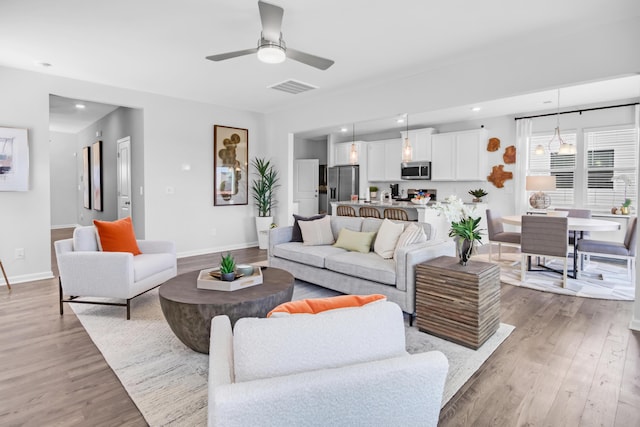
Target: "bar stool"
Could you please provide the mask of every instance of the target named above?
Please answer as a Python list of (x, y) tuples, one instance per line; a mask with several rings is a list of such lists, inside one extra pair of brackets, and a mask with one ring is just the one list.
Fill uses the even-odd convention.
[(11, 290), (11, 287), (8, 279), (4, 268), (1, 259), (0, 261), (0, 268), (2, 272), (4, 279), (8, 289)]
[(366, 206), (364, 207), (360, 207), (359, 210), (359, 216), (362, 217), (381, 218), (381, 216), (379, 210), (375, 208)]
[(337, 215), (340, 216), (346, 216), (357, 217), (356, 212), (354, 208), (350, 206), (344, 205), (339, 205), (337, 208)]
[(409, 219), (406, 211), (402, 209), (394, 208), (387, 208), (385, 209), (384, 210), (384, 218), (392, 219), (394, 220), (398, 220), (409, 221)]

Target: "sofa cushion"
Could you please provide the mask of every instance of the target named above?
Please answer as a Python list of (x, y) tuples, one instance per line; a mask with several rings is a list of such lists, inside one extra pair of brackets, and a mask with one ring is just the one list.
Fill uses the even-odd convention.
[(353, 231), (346, 228), (342, 229), (334, 246), (351, 251), (355, 251), (363, 253), (367, 253), (370, 252), (371, 246), (376, 233), (374, 232), (361, 232)]
[(97, 240), (96, 230), (94, 226), (83, 226), (74, 228), (73, 237), (73, 251), (99, 251)]
[(400, 223), (401, 224), (394, 223), (387, 219), (384, 219), (378, 231), (374, 245), (374, 251), (383, 258), (388, 259), (393, 257), (395, 248), (398, 240), (404, 229), (404, 225)]
[(356, 307), (359, 307), (382, 300), (386, 300), (386, 296), (379, 294), (371, 294), (369, 295), (341, 295), (333, 297), (297, 300), (284, 303), (277, 306), (267, 314), (267, 317), (277, 317), (286, 316), (294, 314), (315, 314), (331, 310)]
[(93, 220), (97, 233), (99, 246), (102, 251), (111, 252), (129, 252), (135, 255), (142, 254), (137, 245), (131, 217), (127, 217), (122, 219), (114, 221), (105, 221)]
[(304, 246), (303, 243), (297, 242), (290, 242), (279, 244), (273, 247), (272, 255), (281, 258), (307, 265), (321, 268), (325, 268), (325, 258), (328, 256), (347, 253), (346, 250), (329, 245), (313, 246)]
[(292, 231), (292, 235), (291, 242), (303, 242), (302, 233), (298, 221), (311, 221), (315, 220), (320, 219), (327, 216), (323, 214), (321, 215), (317, 215), (309, 217), (305, 217), (294, 214), (294, 222)]
[(362, 230), (363, 217), (332, 216), (331, 217), (331, 226), (334, 237), (334, 240), (338, 238), (340, 230), (344, 228), (354, 231), (370, 231), (368, 230)]
[(384, 259), (372, 252), (365, 254), (357, 252), (347, 252), (343, 254), (327, 256), (325, 260), (325, 268), (337, 272), (357, 277), (376, 282), (387, 284), (392, 286), (396, 284), (396, 279), (395, 262), (390, 259)]
[(402, 247), (417, 243), (423, 243), (427, 241), (427, 238), (423, 228), (415, 223), (410, 223), (406, 228), (400, 236), (396, 245), (394, 252), (394, 259), (398, 251)]
[(170, 253), (152, 253), (150, 254), (141, 254), (133, 258), (134, 277), (134, 281), (138, 282), (162, 271), (173, 268), (175, 265), (175, 255)]
[(312, 246), (317, 245), (326, 245), (333, 244), (335, 241), (331, 228), (331, 222), (329, 217), (325, 217), (323, 218), (309, 221), (299, 222), (299, 225), (301, 229), (303, 238), (303, 244)]

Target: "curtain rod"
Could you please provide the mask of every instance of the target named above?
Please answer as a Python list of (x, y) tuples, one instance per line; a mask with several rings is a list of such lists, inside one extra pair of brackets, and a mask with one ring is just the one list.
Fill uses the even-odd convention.
[(518, 117), (514, 119), (517, 120), (534, 118), (550, 116), (555, 116), (559, 114), (565, 114), (578, 113), (582, 114), (584, 112), (590, 111), (607, 109), (624, 107), (638, 105), (640, 104), (639, 102), (617, 105), (600, 107), (588, 108), (576, 110), (551, 113), (537, 115)]

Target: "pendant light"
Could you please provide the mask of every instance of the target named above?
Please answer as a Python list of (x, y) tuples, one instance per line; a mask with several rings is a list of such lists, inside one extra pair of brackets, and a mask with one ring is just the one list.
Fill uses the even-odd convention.
[(408, 162), (412, 161), (412, 147), (410, 143), (409, 137), (408, 112), (406, 115), (406, 132), (402, 149), (402, 162)]
[(358, 162), (358, 153), (357, 148), (355, 142), (355, 124), (353, 124), (352, 144), (351, 147), (349, 155), (349, 159), (351, 164), (357, 164)]
[[(563, 140), (561, 136), (559, 123), (560, 109), (560, 89), (558, 89), (557, 113), (556, 116), (557, 120), (556, 125), (553, 136), (548, 144), (549, 152), (552, 153), (556, 153), (559, 155), (575, 155), (577, 151), (576, 146), (568, 143)], [(542, 155), (546, 152), (542, 145), (538, 145), (535, 150), (535, 155)]]

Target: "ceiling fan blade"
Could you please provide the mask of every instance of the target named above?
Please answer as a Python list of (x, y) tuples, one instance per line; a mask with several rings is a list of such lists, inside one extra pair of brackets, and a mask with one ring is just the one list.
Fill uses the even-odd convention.
[(237, 57), (252, 54), (257, 52), (258, 48), (252, 48), (250, 49), (243, 50), (214, 55), (208, 56), (205, 58), (212, 61), (220, 61)]
[(305, 64), (322, 70), (326, 70), (334, 64), (334, 61), (306, 53), (287, 47), (286, 52), (286, 56), (289, 58)]
[(280, 39), (283, 14), (284, 10), (281, 7), (267, 3), (262, 1), (258, 1), (259, 11), (262, 24), (262, 37), (269, 41), (278, 42)]

